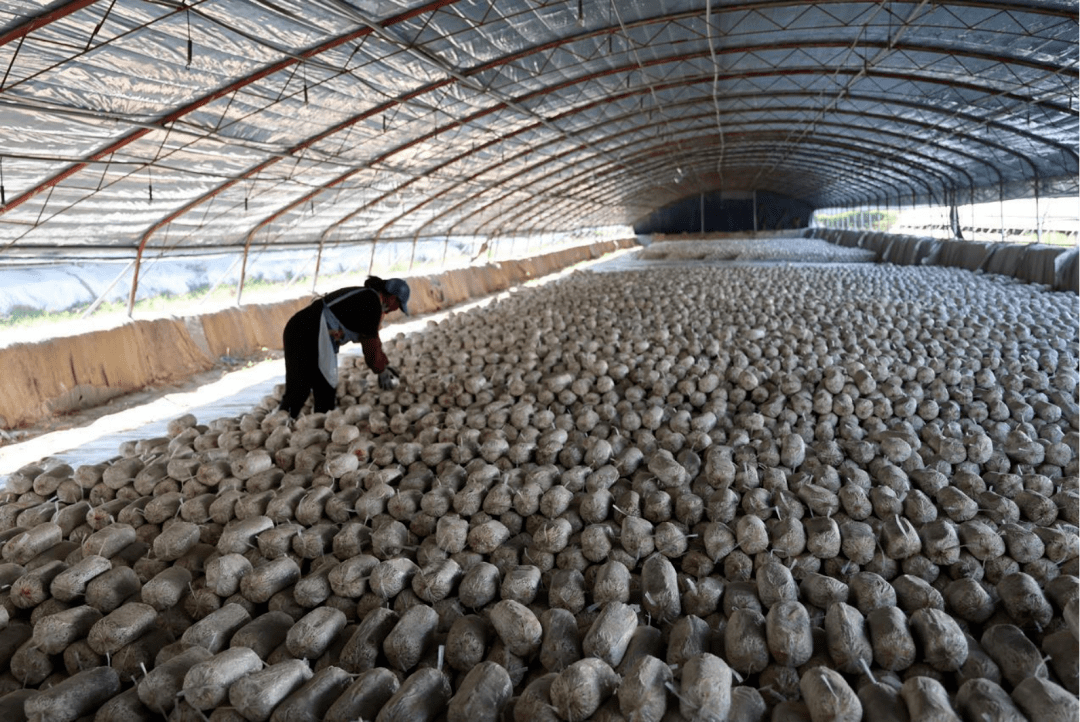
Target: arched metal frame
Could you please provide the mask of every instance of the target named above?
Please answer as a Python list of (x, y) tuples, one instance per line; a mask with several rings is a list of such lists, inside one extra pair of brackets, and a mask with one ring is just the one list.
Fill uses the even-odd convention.
[(137, 269), (147, 248), (164, 254), (180, 246), (251, 246), (257, 235), (267, 244), (321, 248), (328, 242), (553, 232), (631, 223), (661, 206), (698, 193), (766, 190), (822, 207), (904, 198), (946, 197), (959, 191), (1037, 194), (1040, 181), (1075, 189), (1079, 154), (1077, 2), (909, 1), (731, 2), (613, 0), (595, 4), (437, 0), (370, 17), (355, 4), (318, 0), (283, 10), (255, 0), (169, 2), (73, 0), (30, 18), (0, 12), (0, 181), (0, 249), (11, 255), (44, 247), (130, 249)]

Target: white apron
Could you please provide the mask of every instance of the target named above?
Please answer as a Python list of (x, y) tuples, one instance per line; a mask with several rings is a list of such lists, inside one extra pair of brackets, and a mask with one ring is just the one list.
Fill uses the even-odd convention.
[[(331, 311), (330, 307), (366, 289), (357, 289), (328, 303), (324, 302), (323, 312), (320, 317), (318, 340), (318, 364), (323, 377), (332, 387), (336, 388), (338, 380), (337, 357), (338, 350), (343, 343), (359, 341), (359, 335), (343, 325)], [(341, 332), (344, 337), (340, 342), (335, 342), (330, 335), (330, 329)]]

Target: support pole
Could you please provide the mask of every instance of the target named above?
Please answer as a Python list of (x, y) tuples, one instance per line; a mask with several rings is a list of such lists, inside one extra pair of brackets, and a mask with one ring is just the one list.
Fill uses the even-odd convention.
[(971, 208), (971, 224), (972, 240), (977, 240), (976, 228), (977, 222), (976, 218), (975, 199), (975, 187), (972, 179), (969, 184), (969, 200)]
[(293, 276), (289, 279), (285, 285), (286, 290), (299, 281), (303, 274), (304, 270), (305, 270), (310, 259), (308, 259), (300, 266), (298, 268)]
[(1001, 242), (1005, 242), (1006, 237), (1005, 233), (1004, 194), (1004, 180), (999, 178), (999, 214), (1000, 234)]
[(1042, 243), (1042, 222), (1040, 206), (1039, 185), (1039, 178), (1037, 172), (1034, 181), (1034, 196), (1035, 204), (1036, 226), (1036, 242), (1040, 244)]
[(752, 203), (753, 225), (753, 230), (755, 233), (758, 231), (757, 212), (757, 201), (756, 188), (752, 190)]
[(950, 228), (953, 238), (962, 240), (963, 236), (960, 228), (959, 213), (957, 202), (957, 194), (955, 189), (951, 189), (951, 192), (947, 193), (949, 209), (949, 222)]
[(242, 259), (242, 257), (238, 257), (229, 267), (219, 279), (204, 295), (200, 303), (206, 303), (209, 299), (211, 295), (227, 278), (231, 272)]
[(89, 316), (98, 308), (103, 301), (105, 297), (116, 285), (120, 280), (135, 263), (135, 260), (131, 260), (120, 273), (80, 316), (80, 320)]
[(369, 262), (368, 276), (373, 275), (374, 260), (375, 254), (375, 248), (378, 241), (378, 237), (372, 239), (372, 244), (370, 257)]
[(418, 241), (419, 229), (414, 236), (412, 242), (412, 246), (411, 250), (410, 261), (408, 269), (410, 273), (414, 267), (415, 253)]
[(136, 258), (134, 261), (134, 267), (132, 284), (129, 299), (127, 312), (130, 319), (133, 315), (133, 311), (136, 297), (139, 275), (141, 265), (141, 260), (144, 248), (144, 244), (140, 244), (137, 251)]
[(241, 272), (237, 290), (236, 305), (240, 307), (242, 300), (242, 295), (246, 279), (246, 267), (249, 255), (250, 247), (255, 228), (246, 236), (244, 251), (242, 258)]
[(313, 276), (312, 287), (312, 293), (315, 294), (321, 267), (321, 258), (324, 246), (325, 235), (321, 235), (317, 255)]

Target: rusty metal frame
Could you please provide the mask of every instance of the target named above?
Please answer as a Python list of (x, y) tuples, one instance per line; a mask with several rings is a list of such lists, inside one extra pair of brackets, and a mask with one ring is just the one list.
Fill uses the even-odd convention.
[[(477, 112), (465, 119), (458, 119), (422, 136), (412, 138), (407, 142), (369, 161), (364, 167), (345, 173), (315, 189), (300, 196), (257, 223), (249, 232), (249, 236), (265, 225), (272, 222), (289, 211), (309, 201), (317, 195), (342, 183), (356, 173), (442, 133), (503, 109), (503, 106), (496, 105)], [(626, 71), (628, 65), (612, 69), (567, 81), (557, 86), (548, 86), (544, 90), (529, 94), (519, 99), (520, 102), (556, 92), (570, 85), (585, 82), (600, 77)], [(959, 85), (946, 79), (934, 78), (926, 78), (900, 73), (873, 72), (869, 74), (881, 77), (934, 84)], [(727, 78), (742, 77), (759, 77), (775, 75), (810, 74), (829, 72), (819, 67), (775, 73), (771, 71), (732, 74)], [(962, 84), (966, 89), (987, 94), (987, 89), (971, 84)], [(846, 70), (835, 70), (834, 73), (851, 74), (864, 71)], [(941, 112), (935, 106), (925, 106), (931, 112)], [(398, 188), (383, 195), (380, 199), (400, 190)], [(1026, 101), (1031, 100), (1015, 96), (1014, 99)], [(1014, 95), (1009, 93), (1001, 93), (1005, 95)]]
[(47, 26), (87, 7), (94, 4), (97, 0), (71, 0), (65, 4), (43, 12), (20, 23), (5, 32), (0, 33), (0, 47), (15, 40), (21, 40), (34, 31)]
[[(733, 114), (737, 113), (742, 114), (748, 114), (752, 112), (766, 113), (778, 111), (791, 110), (804, 110), (809, 112), (813, 109), (796, 106), (765, 106), (765, 107), (754, 109), (743, 109), (728, 111)], [(1032, 162), (1025, 156), (1004, 146), (996, 145), (976, 136), (970, 137), (973, 142), (983, 143), (992, 147), (996, 150), (1014, 155), (1027, 164), (1032, 165)], [(839, 114), (846, 114), (855, 115), (861, 117), (880, 117), (887, 120), (889, 116), (878, 116), (874, 114), (868, 114), (864, 112), (843, 110), (845, 111), (833, 111)], [(909, 124), (924, 128), (924, 129), (931, 128), (930, 124), (912, 119), (901, 119), (901, 124)], [(603, 142), (619, 136), (639, 132), (642, 128), (646, 128), (649, 126), (641, 126), (631, 130), (620, 133), (607, 136)], [(467, 182), (486, 172), (492, 171), (492, 167), (488, 167), (477, 172), (467, 177), (463, 182)], [(606, 119), (605, 123), (617, 124), (627, 118), (628, 114)], [(784, 96), (798, 96), (815, 97), (812, 93), (786, 93), (778, 93), (775, 97)], [(463, 201), (447, 209), (437, 216), (435, 218), (445, 215), (447, 215), (468, 201)], [(410, 213), (438, 197), (434, 195), (427, 198), (419, 204), (410, 208)], [(511, 178), (531, 171), (533, 169), (525, 169), (505, 178), (499, 179), (499, 183), (504, 183)], [(877, 102), (882, 102), (882, 98), (877, 98), (866, 96), (852, 96), (852, 99), (859, 99)], [(684, 101), (680, 105), (692, 105), (704, 103), (704, 99), (696, 99)], [(582, 112), (585, 108), (576, 108), (556, 117), (562, 118), (578, 112)], [(561, 159), (565, 154), (557, 154), (546, 158), (549, 163), (555, 162)], [(523, 154), (519, 154), (503, 160), (497, 165), (513, 160)], [(624, 97), (643, 93), (644, 91), (639, 90), (632, 93), (627, 93), (619, 97)], [(398, 216), (395, 220), (387, 223), (382, 230), (396, 222), (405, 214)], [(944, 115), (947, 111), (931, 108), (932, 111)], [(914, 106), (915, 104), (900, 102), (899, 105), (909, 105)], [(859, 126), (851, 126), (854, 127), (859, 127), (864, 130), (873, 131), (873, 129), (866, 129)], [(444, 194), (449, 193), (451, 189), (447, 189), (441, 193)], [(688, 118), (684, 116), (680, 120), (685, 122)], [(741, 96), (733, 96), (728, 99), (736, 99)], [(430, 224), (433, 219), (428, 220), (425, 226)], [(619, 147), (619, 152), (622, 152), (623, 148)], [(980, 158), (974, 158), (981, 162)], [(367, 207), (371, 204), (367, 204), (363, 207)], [(917, 107), (923, 108), (926, 106), (918, 106)], [(480, 150), (483, 146), (476, 148)], [(595, 103), (589, 105), (592, 107)], [(1015, 129), (1007, 129), (1011, 131)], [(437, 170), (437, 168), (431, 170)]]
[[(304, 52), (270, 65), (257, 72), (239, 79), (191, 103), (168, 114), (158, 121), (162, 127), (215, 100), (224, 97), (238, 89), (300, 62), (307, 57), (312, 57), (372, 33), (370, 28), (362, 28), (338, 37)], [(425, 12), (433, 11), (451, 4), (458, 0), (434, 0), (423, 6), (409, 10), (385, 21), (387, 26), (405, 21)], [(145, 235), (137, 248), (136, 261), (128, 307), (129, 317), (133, 312), (142, 255), (152, 230)], [(131, 134), (95, 154), (95, 160), (106, 156), (150, 132), (150, 130), (142, 130)], [(43, 184), (10, 204), (0, 208), (0, 215), (43, 189)], [(81, 169), (77, 164), (60, 176), (50, 180), (50, 186)], [(214, 190), (210, 198), (242, 179), (238, 178)], [(244, 270), (250, 242), (245, 244)], [(259, 165), (264, 167), (271, 164), (269, 160)], [(191, 209), (186, 208), (171, 219)], [(242, 271), (241, 278), (241, 294), (244, 275)], [(160, 223), (159, 228), (169, 221)], [(261, 167), (251, 173), (257, 173)], [(318, 141), (312, 138), (311, 143)]]
[[(680, 62), (695, 60), (723, 53), (755, 54), (777, 49), (846, 48), (858, 48), (881, 54), (887, 52), (931, 52), (941, 56), (974, 58), (982, 61), (1002, 63), (1012, 68), (1028, 68), (1043, 73), (1043, 78), (1026, 78), (1014, 72), (1015, 84), (1003, 81), (994, 85), (981, 85), (975, 82), (959, 83), (953, 78), (923, 76), (918, 73), (929, 68), (932, 62), (915, 62), (907, 73), (872, 67), (876, 57), (860, 68), (847, 68), (840, 65), (822, 65), (812, 68), (775, 66), (750, 72), (728, 74), (722, 77), (750, 79), (818, 73), (846, 76), (847, 82), (827, 104), (814, 108), (798, 108), (798, 112), (835, 114), (844, 113), (886, 119), (894, 123), (920, 124), (921, 119), (902, 118), (853, 110), (841, 112), (834, 105), (847, 96), (852, 80), (864, 77), (903, 79), (913, 83), (950, 85), (979, 93), (981, 97), (996, 98), (1044, 110), (1068, 118), (1077, 116), (1072, 103), (1055, 102), (1054, 96), (1037, 91), (1035, 84), (1050, 76), (1061, 76), (1064, 82), (1076, 74), (1076, 66), (1065, 67), (1028, 58), (1011, 56), (997, 52), (952, 47), (945, 43), (901, 43), (905, 24), (895, 34), (890, 30), (887, 40), (868, 42), (863, 38), (805, 43), (766, 43), (716, 48), (711, 45), (707, 50), (644, 59), (635, 52), (625, 51), (627, 62), (617, 67), (587, 73), (513, 97), (503, 96), (489, 84), (479, 88), (495, 101), (492, 106), (436, 127), (431, 132), (410, 138), (290, 201), (286, 201), (273, 212), (256, 221), (245, 237), (244, 265), (255, 234), (304, 204), (315, 201), (319, 194), (340, 186), (349, 178), (378, 164), (385, 163), (389, 158), (485, 117), (509, 109), (531, 115), (537, 120), (516, 131), (489, 139), (431, 167), (405, 171), (411, 178), (393, 189), (352, 209), (323, 228), (319, 241), (319, 255), (316, 261), (316, 280), (324, 242), (333, 231), (394, 193), (399, 193), (423, 177), (436, 174), (479, 153), (528, 131), (535, 132), (547, 127), (553, 136), (538, 138), (534, 144), (505, 158), (495, 160), (476, 170), (469, 169), (461, 179), (450, 178), (449, 182), (410, 206), (409, 210), (391, 217), (376, 230), (372, 246), (372, 258), (379, 239), (406, 216), (459, 190), (476, 187), (480, 190), (466, 199), (441, 210), (412, 231), (414, 256), (416, 242), (426, 228), (433, 228), (437, 222), (469, 204), (474, 204), (474, 219), (506, 199), (497, 198), (486, 204), (478, 204), (479, 200), (494, 190), (493, 183), (499, 183), (509, 198), (523, 189), (537, 188), (539, 192), (533, 204), (548, 203), (561, 207), (572, 199), (588, 206), (601, 206), (615, 198), (633, 198), (625, 191), (646, 187), (639, 169), (630, 166), (624, 158), (608, 147), (621, 136), (639, 134), (650, 128), (664, 131), (661, 138), (642, 138), (641, 143), (682, 142), (683, 131), (674, 132), (672, 126), (688, 122), (687, 117), (669, 118), (657, 104), (657, 88), (685, 87), (697, 82), (707, 82), (705, 78), (674, 77), (674, 71)], [(447, 78), (412, 90), (298, 142), (285, 153), (264, 160), (167, 213), (144, 232), (138, 244), (133, 281), (129, 303), (129, 314), (133, 308), (137, 288), (139, 264), (151, 238), (162, 228), (286, 157), (291, 157), (371, 117), (386, 113), (408, 102), (416, 101), (448, 85), (458, 84), (475, 89), (471, 82), (488, 71), (511, 64), (521, 59), (575, 44), (586, 45), (589, 39), (613, 38), (625, 33), (629, 40), (628, 29), (649, 28), (657, 33), (668, 25), (702, 17), (702, 9), (646, 18), (625, 24), (620, 16), (618, 24), (609, 22), (608, 26), (542, 43), (503, 56), (463, 71), (451, 67), (422, 47), (384, 32), (388, 27), (419, 17), (426, 17), (425, 26), (434, 16), (434, 12), (453, 4), (456, 0), (440, 0), (413, 9), (372, 26), (362, 27), (265, 67), (247, 76), (240, 78), (145, 125), (132, 124), (134, 129), (80, 160), (73, 161), (66, 167), (0, 207), (0, 214), (20, 205), (33, 196), (51, 189), (91, 165), (105, 161), (123, 147), (158, 130), (170, 131), (186, 115), (214, 101), (227, 96), (274, 73), (316, 57), (353, 39), (374, 33), (385, 40), (398, 43), (404, 50), (446, 72)], [(980, 136), (965, 125), (970, 122), (970, 128), (996, 128), (1040, 143), (1061, 153), (1060, 157), (1053, 155), (1051, 169), (1078, 157), (1075, 148), (1027, 132), (1022, 128), (1013, 128), (999, 120), (1001, 112), (989, 107), (985, 119), (965, 113), (962, 108), (954, 111), (939, 104), (901, 100), (898, 104), (921, 109), (929, 117), (942, 119), (934, 123), (922, 122), (923, 127), (930, 131), (937, 127), (944, 135), (918, 139), (919, 148), (931, 149), (936, 154), (935, 162), (945, 164), (950, 157), (973, 157), (968, 151), (974, 144), (993, 149), (995, 153), (1014, 155), (1035, 175), (1037, 187), (1041, 168), (1036, 161), (1003, 145), (987, 135)], [(630, 130), (595, 136), (591, 127), (588, 134), (558, 126), (559, 121), (590, 108), (612, 104), (633, 95), (651, 96), (660, 113), (660, 121), (640, 124)], [(21, 42), (35, 30), (62, 19), (92, 4), (91, 0), (74, 0), (23, 22), (0, 36), (0, 46), (15, 41)], [(792, 122), (786, 143), (759, 168), (758, 176), (793, 157), (806, 151), (806, 146), (817, 147), (821, 138), (808, 137), (809, 125)], [(948, 6), (987, 8), (1001, 14), (1017, 13), (1036, 13), (1075, 22), (1075, 14), (1034, 2), (1009, 3), (959, 1)], [(590, 82), (620, 74), (628, 79), (640, 77), (643, 84), (625, 93), (608, 95), (600, 100), (583, 97)], [(478, 181), (507, 163), (520, 161), (529, 153), (554, 143), (573, 144), (571, 149), (536, 160), (528, 157), (524, 167), (488, 183)], [(544, 98), (565, 94), (572, 87), (583, 100), (568, 110), (550, 118), (533, 110), (530, 104)], [(502, 232), (512, 221), (530, 223), (542, 213), (528, 210), (532, 204), (516, 204), (514, 208), (484, 221), (475, 228), (482, 229), (498, 222), (493, 232)], [(746, 2), (718, 7), (715, 11), (726, 13), (755, 13), (775, 8), (809, 4), (782, 0), (778, 2)], [(570, 159), (590, 167), (568, 180), (560, 177), (560, 169), (548, 173), (544, 166), (559, 166)], [(783, 108), (772, 107), (758, 109), (736, 108), (724, 112), (729, 117), (739, 117), (752, 113), (785, 112)], [(628, 112), (613, 118), (604, 118), (601, 125), (629, 119), (639, 114)], [(896, 103), (885, 96), (877, 97), (863, 94), (867, 99), (887, 105)], [(1001, 170), (992, 163), (982, 163), (997, 174), (999, 187), (1004, 186)], [(649, 69), (671, 68), (669, 75), (661, 73), (659, 79), (649, 76)], [(199, 140), (215, 137), (216, 129), (201, 129)], [(866, 4), (859, 0), (837, 0), (823, 5)], [(687, 106), (707, 103), (708, 99), (704, 96), (684, 102)], [(585, 50), (586, 57), (601, 57), (601, 49)], [(525, 182), (507, 189), (505, 183), (519, 177)], [(908, 20), (927, 5), (925, 1), (916, 5)], [(624, 192), (614, 196), (610, 189), (617, 182)], [(949, 119), (956, 119), (961, 127), (944, 127)], [(829, 125), (842, 128), (844, 123), (814, 123), (814, 127)], [(872, 129), (878, 135), (886, 136), (897, 131)], [(670, 152), (665, 155), (667, 162), (680, 162)], [(945, 191), (952, 187), (943, 180), (938, 187)], [(174, 12), (189, 11), (188, 6), (178, 5)], [(698, 30), (688, 31), (694, 37), (706, 37)], [(732, 134), (730, 139), (753, 138)], [(602, 184), (594, 184), (598, 175), (604, 179)], [(720, 74), (713, 73), (711, 79), (715, 83)], [(974, 179), (967, 177), (968, 185), (974, 185)], [(453, 228), (464, 227), (459, 223), (454, 223)], [(764, 91), (770, 98), (778, 97)], [(504, 86), (512, 92), (513, 86)], [(781, 119), (776, 124), (786, 124)]]

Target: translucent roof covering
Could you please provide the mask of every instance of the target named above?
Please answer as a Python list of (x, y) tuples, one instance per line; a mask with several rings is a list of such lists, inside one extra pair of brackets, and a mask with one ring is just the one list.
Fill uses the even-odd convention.
[(46, 249), (175, 249), (289, 244), (558, 231), (632, 223), (668, 203), (704, 192), (784, 194), (823, 208), (876, 200), (899, 203), (1075, 193), (1078, 168), (1078, 4), (1051, 0), (910, 2), (731, 2), (703, 0), (437, 0), (431, 3), (402, 0), (7, 0), (0, 5), (0, 247), (10, 256)]

